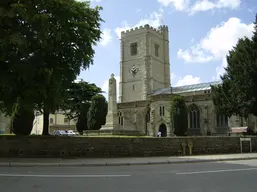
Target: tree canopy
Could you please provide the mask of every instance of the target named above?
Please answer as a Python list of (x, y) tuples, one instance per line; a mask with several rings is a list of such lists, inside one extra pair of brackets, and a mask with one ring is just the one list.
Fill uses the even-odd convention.
[(68, 87), (66, 94), (66, 98), (63, 102), (63, 103), (61, 107), (65, 112), (66, 110), (66, 115), (71, 119), (76, 118), (88, 108), (87, 106), (90, 106), (91, 101), (92, 97), (98, 94), (103, 92), (101, 88), (97, 87), (95, 84), (86, 82), (82, 80), (78, 82), (73, 82), (70, 87), (69, 89)]
[(104, 96), (100, 94), (99, 94), (92, 97), (92, 101), (87, 115), (87, 120), (88, 128), (91, 130), (99, 130), (106, 122), (106, 117), (108, 110), (108, 105), (106, 100)]
[(91, 101), (92, 97), (98, 94), (103, 92), (101, 89), (94, 84), (91, 84), (82, 80), (82, 81), (72, 83), (70, 88), (67, 91), (67, 98), (63, 101), (63, 105), (61, 107), (62, 110), (64, 110), (69, 119), (75, 119), (77, 120), (76, 127), (78, 132), (82, 134), (83, 134), (83, 131), (88, 129), (87, 124), (88, 119), (87, 116), (91, 103)]
[(229, 52), (227, 56), (227, 66), (225, 69), (225, 75), (221, 76), (222, 84), (216, 86), (212, 86), (212, 96), (215, 106), (217, 113), (229, 116), (234, 115), (239, 115), (243, 117), (247, 118), (249, 114), (257, 115), (257, 15), (254, 25), (253, 37), (251, 38), (244, 37), (239, 39), (236, 45)]
[(0, 4), (0, 25), (1, 29), (0, 44), (0, 97), (2, 110), (12, 114), (14, 107), (18, 100), (22, 101), (24, 107), (27, 106), (43, 110), (44, 114), (44, 123), (43, 134), (48, 134), (49, 117), (49, 113), (59, 108), (65, 96), (65, 92), (80, 73), (81, 69), (87, 69), (93, 62), (94, 51), (93, 46), (101, 39), (100, 21), (101, 23), (100, 13), (101, 7), (90, 8), (90, 1), (80, 2), (73, 0), (50, 0), (40, 1), (28, 0), (24, 1), (16, 0), (2, 0)]
[(170, 103), (170, 115), (171, 123), (173, 126), (174, 130), (174, 134), (178, 136), (183, 136), (186, 134), (188, 127), (187, 113), (187, 109), (184, 98), (182, 96), (178, 95), (172, 95)]

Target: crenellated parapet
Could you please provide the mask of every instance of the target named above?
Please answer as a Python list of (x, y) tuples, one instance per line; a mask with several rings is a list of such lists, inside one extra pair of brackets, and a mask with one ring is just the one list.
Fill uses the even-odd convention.
[(154, 32), (160, 34), (160, 35), (164, 33), (164, 31), (168, 31), (168, 26), (166, 25), (161, 25), (157, 28), (154, 27), (149, 25), (150, 24), (147, 24), (140, 26), (129, 29), (121, 32), (121, 36), (125, 36), (130, 34), (133, 33), (134, 33), (141, 30), (142, 31), (146, 31), (146, 30)]

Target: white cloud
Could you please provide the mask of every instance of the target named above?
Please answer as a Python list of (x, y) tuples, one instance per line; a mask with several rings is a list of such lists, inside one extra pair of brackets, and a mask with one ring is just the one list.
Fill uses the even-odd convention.
[(195, 77), (191, 75), (186, 75), (182, 78), (179, 78), (179, 79), (175, 85), (176, 86), (181, 86), (186, 85), (197, 84), (201, 82), (200, 77)]
[[(109, 83), (109, 79), (107, 80), (105, 80), (101, 88), (102, 88), (102, 90), (106, 93), (103, 94), (106, 98), (108, 101), (108, 95)], [(118, 102), (119, 92), (119, 88), (120, 76), (115, 76), (116, 81), (117, 93), (117, 100)]]
[(200, 0), (202, 1), (198, 1), (191, 7), (190, 12), (190, 14), (195, 14), (193, 13), (207, 11), (215, 9), (220, 9), (224, 8), (235, 9), (239, 8), (240, 4), (241, 4), (241, 0), (220, 0), (213, 2), (215, 1), (205, 0)]
[(162, 5), (166, 7), (171, 6), (175, 8), (175, 9), (179, 11), (183, 11), (187, 10), (190, 3), (190, 0), (158, 0), (158, 2), (162, 4)]
[(141, 11), (141, 9), (137, 9), (136, 12), (136, 13), (140, 13)]
[(190, 63), (193, 62), (197, 62), (202, 63), (207, 62), (213, 59), (213, 56), (205, 52), (207, 51), (201, 50), (201, 49), (199, 45), (194, 45), (196, 46), (193, 46), (189, 49), (183, 51), (182, 49), (179, 49), (177, 53), (178, 58), (185, 60), (185, 61)]
[(111, 29), (106, 28), (104, 29), (103, 29), (100, 42), (99, 44), (103, 46), (105, 46), (112, 40)]
[(216, 80), (220, 79), (220, 75), (223, 75), (225, 71), (223, 68), (227, 66), (226, 57), (228, 51), (232, 49), (236, 44), (239, 38), (245, 37), (252, 37), (254, 24), (251, 23), (249, 24), (242, 23), (240, 19), (235, 17), (231, 17), (227, 22), (224, 22), (217, 26), (211, 29), (204, 38), (200, 40), (200, 42), (185, 50), (179, 49), (177, 53), (178, 57), (189, 63), (204, 63), (210, 61), (217, 60), (215, 61), (220, 61), (221, 64), (217, 66), (216, 71), (216, 77), (212, 78)]
[(158, 0), (159, 3), (166, 7), (170, 6), (171, 7), (175, 8), (176, 10), (181, 11), (188, 12), (189, 14), (193, 14), (197, 12), (214, 10), (217, 9), (227, 8), (228, 9), (235, 9), (239, 7), (241, 3), (241, 0), (199, 0), (195, 1), (191, 0)]
[(200, 40), (200, 42), (185, 50), (179, 49), (177, 53), (178, 57), (188, 62), (201, 62), (199, 63), (207, 62), (213, 60), (219, 60), (223, 59), (236, 43), (237, 43), (238, 39), (245, 36), (250, 37), (252, 36), (253, 27), (254, 25), (252, 23), (248, 24), (242, 23), (240, 19), (235, 17), (231, 17), (228, 21), (221, 24), (211, 29), (204, 38)]
[(173, 73), (172, 72), (170, 77), (171, 81), (171, 86), (173, 86), (171, 87), (178, 86), (188, 85), (201, 83), (200, 77), (195, 77), (191, 75), (186, 75), (183, 77), (178, 76)]
[(141, 26), (147, 24), (151, 25), (153, 27), (157, 27), (161, 25), (162, 24), (163, 10), (161, 9), (160, 8), (158, 12), (154, 12), (149, 15), (151, 16), (146, 16), (140, 20), (137, 24), (133, 25), (129, 25), (127, 21), (123, 21), (122, 26), (123, 27), (117, 27), (115, 30), (116, 33), (119, 38), (120, 38), (121, 32), (133, 28)]
[(125, 31), (131, 28), (129, 25), (127, 21), (123, 21), (122, 23), (122, 27), (117, 27), (115, 30), (116, 35), (120, 38), (121, 36), (121, 32), (124, 31)]

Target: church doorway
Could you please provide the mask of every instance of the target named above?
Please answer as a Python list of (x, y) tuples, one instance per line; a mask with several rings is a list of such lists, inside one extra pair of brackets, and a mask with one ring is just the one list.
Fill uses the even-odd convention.
[(161, 137), (167, 137), (167, 128), (165, 124), (163, 123), (162, 123), (159, 128), (159, 131), (157, 131), (161, 133)]

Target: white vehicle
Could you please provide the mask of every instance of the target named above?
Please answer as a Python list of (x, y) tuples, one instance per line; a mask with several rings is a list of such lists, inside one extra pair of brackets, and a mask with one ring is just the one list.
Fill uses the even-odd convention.
[(76, 136), (76, 133), (72, 130), (66, 130), (67, 136)]
[(72, 130), (58, 130), (54, 132), (54, 135), (63, 136), (76, 136), (77, 134)]

